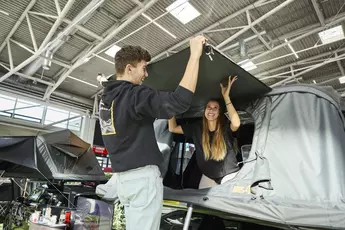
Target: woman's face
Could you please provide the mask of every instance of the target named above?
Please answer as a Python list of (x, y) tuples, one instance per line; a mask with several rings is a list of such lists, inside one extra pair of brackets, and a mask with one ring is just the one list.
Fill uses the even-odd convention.
[(209, 101), (207, 105), (205, 110), (204, 115), (206, 118), (206, 119), (210, 121), (215, 120), (218, 118), (219, 114), (219, 106), (218, 102), (214, 101)]

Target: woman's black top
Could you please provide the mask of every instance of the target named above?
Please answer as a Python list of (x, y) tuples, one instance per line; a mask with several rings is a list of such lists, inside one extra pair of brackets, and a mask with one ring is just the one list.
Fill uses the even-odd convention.
[[(198, 165), (203, 174), (212, 179), (218, 182), (225, 176), (239, 170), (239, 166), (237, 165), (238, 161), (237, 161), (235, 152), (233, 148), (232, 141), (232, 133), (229, 122), (226, 122), (223, 128), (224, 135), (224, 139), (226, 143), (227, 151), (225, 158), (221, 161), (216, 161), (211, 159), (205, 160), (204, 154), (202, 146), (202, 122), (196, 122), (194, 123), (181, 125), (185, 136), (188, 138), (192, 138), (195, 146), (195, 152)], [(214, 132), (209, 131), (210, 137), (210, 143), (212, 143)]]

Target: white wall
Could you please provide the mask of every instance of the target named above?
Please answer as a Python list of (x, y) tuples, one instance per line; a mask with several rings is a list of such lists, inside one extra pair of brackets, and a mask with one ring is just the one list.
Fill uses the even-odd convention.
[(95, 129), (96, 119), (85, 116), (83, 120), (83, 125), (82, 125), (80, 138), (84, 140), (86, 142), (92, 145), (94, 136)]

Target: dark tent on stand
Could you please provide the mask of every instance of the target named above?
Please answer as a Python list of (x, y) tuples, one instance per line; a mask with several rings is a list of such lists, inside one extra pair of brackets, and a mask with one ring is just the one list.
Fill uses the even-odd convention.
[(40, 179), (49, 179), (73, 181), (104, 181), (105, 177), (103, 171), (98, 162), (89, 144), (85, 142), (69, 130), (65, 130), (36, 136), (30, 136), (0, 137), (0, 171), (4, 171), (3, 177), (31, 178)]
[[(342, 112), (342, 103), (340, 95), (330, 87), (323, 87), (307, 85), (294, 85), (281, 87), (272, 90), (216, 51), (212, 62), (203, 54), (200, 66), (201, 71), (193, 105), (190, 111), (179, 116), (179, 122), (185, 122), (186, 117), (200, 118), (202, 114), (202, 104), (211, 96), (220, 95), (219, 82), (229, 74), (238, 75), (238, 81), (231, 91), (233, 99), (236, 103), (235, 107), (247, 112), (252, 115), (255, 127), (249, 154), (243, 166), (235, 178), (221, 185), (204, 189), (173, 189), (165, 186), (164, 197), (167, 205), (172, 205), (171, 201), (176, 201), (179, 207), (189, 204), (205, 210), (210, 210), (233, 219), (260, 223), (287, 229), (299, 227), (330, 229), (345, 229), (345, 124)], [(155, 63), (148, 67), (149, 80), (144, 83), (161, 90), (174, 90), (183, 72), (188, 55), (188, 51), (184, 50), (170, 57)], [(167, 127), (167, 123), (160, 120), (155, 127), (158, 133), (157, 142), (161, 145), (165, 142), (166, 146), (171, 146), (172, 138), (168, 138), (171, 134), (156, 126)], [(164, 164), (163, 169), (170, 168)], [(174, 154), (174, 149), (168, 154)]]

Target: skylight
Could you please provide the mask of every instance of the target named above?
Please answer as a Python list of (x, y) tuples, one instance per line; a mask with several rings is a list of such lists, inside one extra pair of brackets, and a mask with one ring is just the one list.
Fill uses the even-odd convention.
[(319, 31), (319, 36), (323, 44), (331, 43), (339, 40), (344, 39), (344, 32), (342, 26), (343, 25), (339, 25), (339, 26), (334, 27), (324, 31), (320, 32)]
[(345, 82), (345, 76), (343, 76), (339, 78), (339, 80), (340, 84), (344, 84)]
[(116, 53), (122, 48), (116, 45), (114, 45), (106, 51), (105, 52), (105, 53), (113, 58), (114, 58)]
[(201, 15), (199, 11), (190, 4), (188, 0), (176, 0), (176, 1), (167, 7), (166, 10), (168, 11), (176, 18), (184, 24), (185, 24), (191, 21)]
[(248, 59), (245, 60), (238, 63), (241, 67), (247, 71), (249, 71), (257, 68), (257, 67), (253, 62)]

